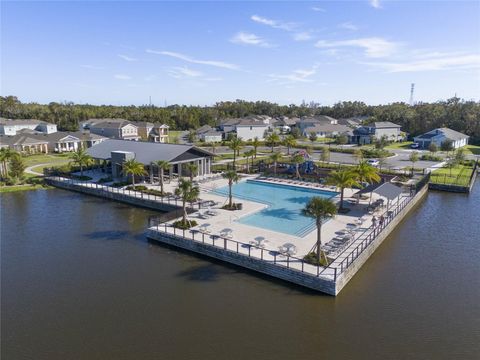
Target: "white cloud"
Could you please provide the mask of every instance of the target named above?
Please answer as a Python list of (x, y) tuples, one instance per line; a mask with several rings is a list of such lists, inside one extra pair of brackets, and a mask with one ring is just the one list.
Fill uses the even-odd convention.
[(122, 80), (129, 80), (133, 79), (128, 75), (122, 74), (115, 74), (114, 77), (115, 79)]
[(381, 8), (380, 0), (369, 0), (370, 5), (375, 8), (377, 9)]
[(284, 84), (301, 82), (306, 83), (313, 82), (314, 80), (310, 78), (316, 74), (317, 64), (310, 69), (298, 69), (293, 71), (289, 74), (270, 74), (271, 81), (278, 81)]
[(171, 76), (175, 78), (185, 78), (200, 77), (204, 75), (202, 72), (190, 69), (187, 67), (173, 67), (168, 71)]
[(251, 20), (258, 23), (269, 26), (273, 28), (280, 29), (288, 31), (294, 31), (298, 24), (292, 23), (283, 22), (279, 21), (270, 19), (256, 15), (251, 15)]
[(245, 45), (249, 45), (263, 47), (271, 47), (275, 46), (271, 44), (262, 38), (252, 33), (240, 32), (238, 32), (234, 37), (229, 40), (233, 43)]
[(340, 24), (339, 23), (338, 27), (344, 29), (352, 31), (356, 31), (360, 28), (354, 24), (350, 22), (345, 22)]
[(311, 10), (315, 11), (316, 12), (326, 12), (326, 10), (322, 8), (317, 6), (313, 6), (312, 8), (311, 6)]
[(311, 34), (312, 33), (306, 32), (298, 32), (300, 33), (296, 33), (293, 35), (293, 39), (296, 41), (307, 41), (312, 39), (313, 38)]
[(239, 66), (232, 64), (220, 61), (210, 60), (199, 60), (186, 55), (174, 52), (166, 51), (160, 51), (148, 49), (147, 48), (146, 52), (152, 54), (162, 55), (171, 57), (179, 59), (187, 62), (192, 63), (211, 66), (228, 69), (233, 70), (238, 70)]
[(126, 55), (120, 54), (118, 54), (118, 58), (119, 57), (124, 60), (128, 62), (133, 62), (138, 60), (138, 59), (130, 57)]
[(465, 55), (452, 54), (452, 55), (423, 58), (416, 59), (412, 61), (402, 62), (389, 62), (367, 63), (365, 64), (381, 68), (388, 72), (394, 73), (399, 72), (408, 72), (431, 71), (451, 70), (474, 69), (480, 69), (480, 54), (463, 54)]
[(391, 42), (382, 38), (373, 37), (371, 38), (363, 38), (347, 40), (336, 41), (332, 41), (320, 40), (314, 45), (319, 48), (327, 48), (350, 47), (359, 47), (365, 50), (365, 56), (375, 58), (386, 57), (391, 55), (397, 51), (399, 44), (397, 43)]

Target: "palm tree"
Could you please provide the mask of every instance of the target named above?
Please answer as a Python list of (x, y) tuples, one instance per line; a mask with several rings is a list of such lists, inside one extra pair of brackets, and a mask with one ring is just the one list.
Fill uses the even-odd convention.
[(199, 167), (197, 163), (193, 162), (190, 162), (186, 164), (186, 167), (189, 172), (189, 177), (191, 182), (193, 182), (194, 174), (198, 173), (198, 171)]
[(356, 175), (353, 171), (347, 170), (340, 171), (332, 171), (327, 179), (327, 183), (335, 186), (341, 189), (340, 207), (339, 210), (343, 210), (344, 188), (351, 188), (355, 186), (360, 187), (360, 185), (356, 179)]
[(92, 157), (88, 154), (86, 152), (84, 148), (80, 147), (70, 155), (71, 160), (72, 159), (73, 163), (77, 164), (80, 168), (81, 176), (83, 176), (83, 167), (88, 165), (92, 160)]
[(324, 222), (328, 219), (335, 216), (337, 212), (336, 205), (330, 200), (325, 198), (317, 197), (312, 197), (307, 204), (302, 213), (306, 216), (312, 217), (316, 219), (317, 233), (317, 240), (316, 244), (317, 250), (317, 263), (320, 264), (320, 254), (322, 253), (328, 265), (328, 262), (325, 255), (321, 249), (321, 229)]
[(186, 206), (187, 202), (192, 202), (198, 199), (200, 192), (199, 187), (194, 185), (191, 181), (180, 177), (179, 181), (178, 186), (175, 190), (175, 195), (176, 195), (182, 198), (182, 202), (183, 214), (182, 222), (184, 226), (187, 225), (187, 211)]
[(289, 135), (284, 138), (283, 145), (287, 147), (287, 155), (290, 155), (290, 150), (291, 148), (296, 146), (297, 145), (297, 141), (296, 140), (292, 135)]
[(139, 162), (134, 159), (131, 159), (124, 162), (122, 167), (124, 167), (122, 171), (126, 176), (131, 175), (132, 179), (132, 185), (134, 189), (135, 187), (135, 176), (139, 176), (147, 174), (146, 173), (145, 169), (143, 164)]
[(233, 150), (233, 167), (235, 170), (236, 156), (240, 154), (239, 153), (242, 147), (243, 143), (242, 139), (240, 138), (238, 138), (234, 137), (229, 143), (228, 147), (232, 150)]
[(277, 163), (281, 160), (282, 156), (282, 154), (278, 152), (274, 152), (276, 153), (272, 153), (269, 158), (273, 162), (274, 166), (274, 173), (276, 176), (277, 172)]
[(8, 178), (8, 163), (17, 152), (8, 147), (6, 148), (1, 148), (0, 151), (0, 158), (1, 166), (0, 177), (4, 179)]
[(254, 156), (255, 160), (257, 156), (257, 150), (258, 148), (261, 144), (261, 142), (258, 137), (256, 137), (252, 140), (252, 144), (254, 152)]
[[(361, 161), (354, 170), (357, 179), (360, 183), (365, 182), (370, 183), (368, 184), (380, 182), (381, 178), (378, 173), (378, 169), (370, 165), (367, 162), (363, 161)], [(371, 192), (370, 195), (370, 203), (371, 203), (373, 192)], [(360, 201), (360, 197), (358, 197), (358, 202)]]
[(276, 132), (272, 132), (267, 138), (267, 143), (269, 143), (271, 147), (271, 151), (273, 154), (274, 148), (280, 141), (280, 138), (278, 134)]
[(412, 168), (411, 173), (412, 177), (414, 172), (414, 167), (415, 163), (419, 160), (419, 156), (417, 151), (414, 151), (410, 154), (409, 159), (412, 163)]
[(170, 163), (167, 161), (163, 160), (159, 160), (155, 162), (155, 164), (158, 168), (159, 174), (159, 178), (160, 188), (162, 195), (164, 192), (164, 172), (165, 170), (169, 170), (170, 166)]
[(222, 177), (228, 180), (229, 192), (229, 207), (231, 210), (233, 206), (232, 189), (233, 183), (237, 183), (239, 181), (240, 177), (233, 169), (222, 174)]
[(303, 155), (301, 154), (296, 154), (292, 156), (291, 160), (295, 165), (296, 173), (296, 177), (299, 178), (300, 178), (299, 167), (300, 164), (304, 163), (305, 159)]
[(243, 153), (244, 157), (246, 157), (247, 173), (249, 173), (249, 161), (248, 161), (251, 156), (252, 160), (252, 167), (253, 165), (253, 158), (255, 154), (254, 148), (250, 150)]
[(363, 159), (363, 153), (360, 148), (359, 150), (358, 148), (354, 150), (353, 155), (359, 164)]

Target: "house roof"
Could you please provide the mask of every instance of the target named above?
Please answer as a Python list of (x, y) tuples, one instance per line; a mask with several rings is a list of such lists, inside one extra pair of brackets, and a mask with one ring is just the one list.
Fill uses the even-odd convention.
[(390, 128), (394, 127), (397, 128), (401, 128), (401, 126), (393, 123), (391, 122), (385, 121), (387, 122), (375, 122), (373, 123), (374, 127), (378, 129), (383, 128)]
[(377, 183), (371, 184), (357, 192), (354, 194), (357, 195), (373, 192), (377, 194), (390, 200), (394, 199), (401, 195), (403, 192), (401, 188), (389, 182), (382, 183)]
[(128, 125), (131, 125), (138, 128), (139, 127), (135, 125), (131, 122), (126, 120), (120, 121), (113, 121), (107, 120), (109, 121), (96, 122), (91, 124), (89, 128), (109, 128), (120, 129)]
[(202, 126), (196, 130), (197, 135), (198, 134), (202, 134), (208, 132), (212, 130), (212, 127), (209, 125), (204, 125)]
[(146, 165), (150, 164), (155, 161), (162, 160), (171, 162), (182, 161), (178, 159), (188, 153), (197, 158), (214, 156), (208, 151), (189, 145), (184, 145), (146, 142), (108, 139), (97, 145), (86, 150), (93, 158), (107, 160), (111, 158), (111, 151), (123, 151), (135, 153), (136, 160)]
[(28, 124), (33, 125), (43, 124), (56, 125), (54, 124), (45, 122), (45, 121), (34, 119), (12, 119), (0, 118), (0, 125), (4, 125), (8, 126), (9, 125), (24, 125)]
[(316, 124), (316, 125), (306, 128), (305, 131), (310, 132), (317, 132), (334, 133), (332, 132), (343, 133), (349, 132), (352, 130), (348, 126), (336, 124)]
[(454, 141), (461, 140), (467, 138), (469, 138), (469, 136), (449, 128), (439, 128), (430, 131), (421, 135), (416, 137), (416, 138), (427, 139), (434, 137), (438, 135), (442, 134), (448, 139)]

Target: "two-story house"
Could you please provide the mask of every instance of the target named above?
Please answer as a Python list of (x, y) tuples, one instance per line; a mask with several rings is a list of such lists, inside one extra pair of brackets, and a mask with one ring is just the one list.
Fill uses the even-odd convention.
[(142, 138), (138, 133), (138, 127), (129, 121), (121, 119), (104, 119), (100, 122), (94, 122), (90, 123), (89, 128), (91, 133), (103, 136), (114, 139), (131, 140), (137, 141)]
[(57, 125), (50, 123), (34, 119), (10, 119), (0, 118), (0, 135), (14, 136), (20, 131), (25, 129), (37, 131), (42, 133), (49, 134), (57, 132)]
[(375, 122), (370, 124), (358, 127), (353, 132), (352, 142), (362, 145), (365, 144), (369, 144), (377, 140), (384, 138), (389, 141), (395, 142), (403, 140), (404, 137), (401, 131), (401, 126), (390, 122)]

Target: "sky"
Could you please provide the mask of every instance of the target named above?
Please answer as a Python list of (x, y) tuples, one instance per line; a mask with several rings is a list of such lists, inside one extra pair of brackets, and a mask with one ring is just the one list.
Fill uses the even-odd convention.
[(284, 104), (298, 104), (304, 101), (330, 105), (340, 101), (360, 101), (374, 105), (409, 100), (411, 83), (415, 83), (414, 101), (434, 102), (456, 96), (466, 99), (480, 100), (480, 1), (416, 1), (358, 0), (354, 1), (277, 2), (271, 1), (175, 1), (134, 1), (55, 1), (49, 2), (1, 1), (1, 65), (0, 92), (2, 96), (15, 95), (22, 101), (43, 103), (70, 101), (77, 103), (129, 105), (156, 104), (212, 105), (216, 102), (240, 99), (251, 101), (264, 100)]

